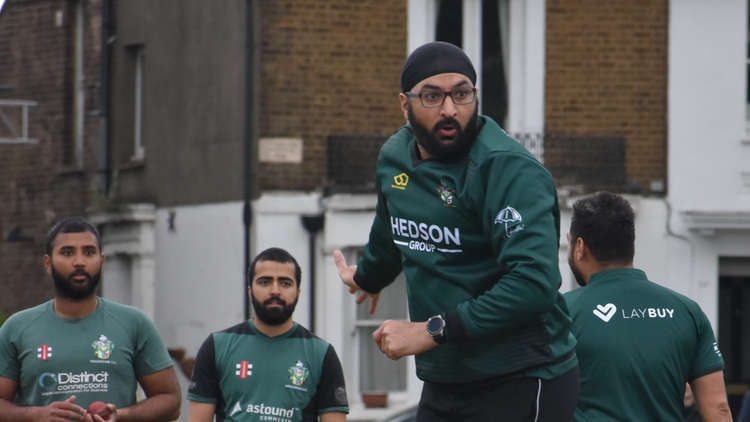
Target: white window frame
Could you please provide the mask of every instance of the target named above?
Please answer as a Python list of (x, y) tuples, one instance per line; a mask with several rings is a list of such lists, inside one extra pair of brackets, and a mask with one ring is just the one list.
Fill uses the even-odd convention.
[[(363, 392), (361, 388), (360, 367), (360, 360), (361, 352), (359, 347), (360, 341), (360, 328), (379, 327), (386, 319), (357, 319), (356, 306), (369, 306), (369, 300), (361, 305), (356, 305), (349, 307), (347, 314), (350, 315), (348, 327), (349, 335), (351, 343), (348, 350), (351, 350), (352, 361), (350, 377), (351, 383), (351, 389), (354, 393), (356, 397), (352, 401), (359, 401)], [(388, 391), (388, 399), (390, 404), (397, 404), (406, 403), (419, 397), (421, 390), (421, 383), (416, 376), (416, 368), (413, 356), (402, 358), (406, 360), (406, 378), (404, 382), (406, 390)], [(356, 264), (356, 260), (364, 246), (359, 247), (349, 248), (345, 252), (344, 250), (347, 261), (350, 265)], [(348, 290), (344, 289), (346, 295), (345, 299), (352, 303), (353, 299)], [(403, 303), (407, 308), (405, 311), (406, 318), (404, 320), (409, 322), (408, 309), (408, 302)], [(404, 290), (404, 298), (406, 293)]]
[[(510, 24), (507, 57), (508, 114), (506, 128), (509, 133), (544, 133), (544, 99), (546, 0), (503, 0), (508, 2)], [(436, 20), (438, 9), (438, 0), (408, 0), (408, 31), (407, 54), (426, 42), (434, 41)], [(463, 48), (472, 61), (476, 69), (482, 69), (481, 50), (481, 0), (463, 0)], [(477, 86), (482, 84), (478, 74)]]

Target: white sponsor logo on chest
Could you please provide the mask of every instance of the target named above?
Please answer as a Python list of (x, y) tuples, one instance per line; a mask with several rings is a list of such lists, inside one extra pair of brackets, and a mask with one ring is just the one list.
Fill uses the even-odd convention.
[[(659, 307), (648, 307), (644, 308), (620, 309), (621, 314), (623, 319), (673, 319), (675, 311), (673, 308)], [(592, 311), (594, 315), (606, 323), (610, 321), (617, 312), (618, 309), (616, 305), (612, 303), (608, 303), (604, 305), (598, 304)]]

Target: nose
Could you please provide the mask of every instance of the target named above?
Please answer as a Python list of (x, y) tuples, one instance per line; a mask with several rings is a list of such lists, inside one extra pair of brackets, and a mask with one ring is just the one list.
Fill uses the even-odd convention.
[(447, 94), (441, 107), (441, 114), (445, 117), (454, 117), (457, 113), (457, 108), (452, 96)]
[(271, 284), (270, 293), (275, 295), (279, 295), (281, 290), (280, 288), (280, 284), (278, 282), (274, 282), (272, 283)]
[(80, 253), (75, 253), (73, 257), (73, 260), (72, 265), (75, 267), (81, 267), (85, 266), (84, 254)]

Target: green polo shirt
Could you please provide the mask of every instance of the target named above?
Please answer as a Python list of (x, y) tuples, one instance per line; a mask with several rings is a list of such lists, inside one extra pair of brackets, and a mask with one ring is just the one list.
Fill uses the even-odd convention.
[(119, 408), (136, 404), (137, 378), (171, 367), (173, 363), (155, 327), (145, 314), (136, 308), (99, 298), (96, 310), (86, 317), (74, 319), (63, 318), (56, 314), (51, 300), (35, 307), (17, 313), (10, 317), (0, 329), (0, 376), (16, 381), (18, 386), (15, 403), (21, 406), (44, 406), (52, 402), (66, 400), (72, 395), (77, 396), (76, 403), (85, 408), (94, 401), (113, 403)]
[(332, 346), (295, 322), (293, 327), (286, 333), (273, 337), (268, 337), (256, 329), (251, 320), (210, 335), (202, 345), (197, 355), (187, 398), (192, 401), (215, 404), (217, 421), (282, 422), (317, 421), (320, 414), (331, 412), (349, 413), (343, 373), (338, 357)]
[(707, 374), (723, 370), (723, 360), (709, 322), (699, 306), (689, 298), (649, 281), (643, 271), (629, 268), (620, 268), (593, 274), (587, 286), (568, 292), (565, 296), (573, 322), (573, 333), (578, 340), (577, 351), (581, 374), (581, 389), (575, 414), (574, 421), (681, 421), (685, 383)]

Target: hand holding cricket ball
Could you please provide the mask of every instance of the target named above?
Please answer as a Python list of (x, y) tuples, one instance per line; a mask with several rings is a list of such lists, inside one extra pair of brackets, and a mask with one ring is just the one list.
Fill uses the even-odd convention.
[(91, 415), (91, 420), (95, 421), (99, 421), (100, 419), (95, 418), (95, 415), (105, 421), (110, 421), (110, 417), (112, 414), (110, 407), (105, 403), (101, 401), (95, 401), (89, 405), (87, 409), (87, 414)]

